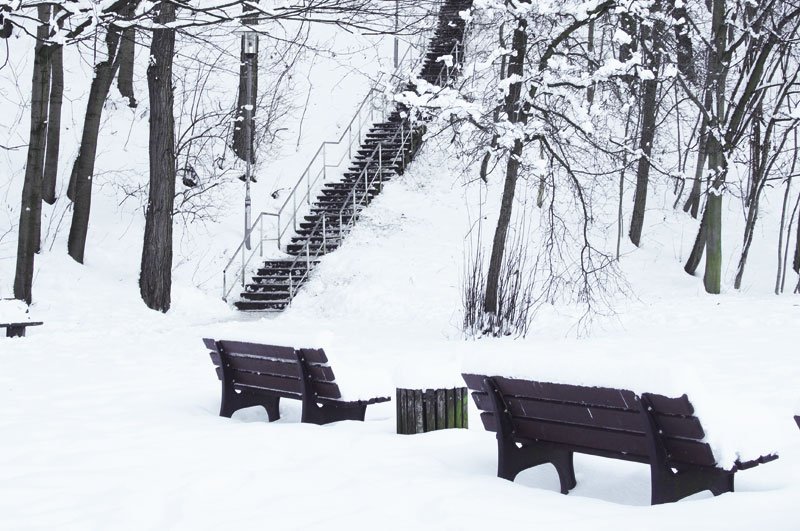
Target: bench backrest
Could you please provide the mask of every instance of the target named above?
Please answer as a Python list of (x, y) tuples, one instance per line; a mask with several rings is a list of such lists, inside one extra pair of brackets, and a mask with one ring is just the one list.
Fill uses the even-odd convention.
[(225, 340), (217, 341), (206, 338), (203, 342), (210, 351), (210, 357), (215, 365), (218, 378), (223, 379), (222, 362), (227, 361), (228, 371), (235, 388), (245, 390), (268, 390), (289, 397), (300, 398), (304, 391), (303, 374), (307, 375), (312, 390), (320, 398), (339, 399), (341, 395), (332, 370), (323, 349), (297, 349), (287, 347)]
[[(510, 413), (516, 439), (560, 443), (580, 452), (642, 462), (651, 462), (646, 436), (650, 419), (641, 411), (640, 399), (634, 392), (627, 390), (548, 383), (499, 377), (492, 377), (489, 385), (495, 385)], [(705, 466), (715, 466), (715, 460), (709, 445), (703, 442), (704, 432), (686, 395), (676, 398), (653, 394), (644, 394), (645, 401), (653, 408), (649, 416), (654, 420), (670, 464), (687, 464)], [(497, 431), (498, 426), (485, 375), (463, 374), (464, 379), (481, 414), (481, 420), (488, 431)]]

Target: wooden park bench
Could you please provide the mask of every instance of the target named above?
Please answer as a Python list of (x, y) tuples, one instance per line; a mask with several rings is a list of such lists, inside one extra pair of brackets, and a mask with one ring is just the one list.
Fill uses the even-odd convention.
[(651, 504), (672, 502), (704, 490), (709, 490), (715, 495), (734, 491), (734, 473), (776, 459), (778, 455), (767, 455), (751, 461), (735, 463), (731, 469), (719, 468), (709, 445), (703, 441), (704, 431), (687, 396), (672, 398), (644, 392), (640, 397), (630, 390), (567, 385), (471, 374), (463, 374), (487, 430), (497, 432), (498, 450), (498, 476), (512, 481), (521, 471), (541, 464), (550, 463), (557, 469), (563, 495), (576, 486), (573, 464), (574, 452), (649, 464), (651, 469)]
[(390, 397), (378, 397), (367, 400), (349, 401), (343, 400), (332, 370), (323, 349), (295, 349), (290, 347), (231, 341), (218, 341), (206, 338), (204, 342), (216, 367), (216, 373), (222, 384), (220, 416), (230, 418), (235, 411), (252, 406), (261, 406), (265, 408), (270, 422), (280, 419), (279, 402), (282, 397), (302, 401), (301, 422), (321, 424), (344, 420), (364, 420), (366, 407), (371, 404), (388, 401)]
[(26, 327), (31, 326), (38, 326), (43, 325), (43, 322), (23, 321), (18, 322), (0, 323), (0, 328), (6, 328), (6, 337), (24, 337), (26, 334)]

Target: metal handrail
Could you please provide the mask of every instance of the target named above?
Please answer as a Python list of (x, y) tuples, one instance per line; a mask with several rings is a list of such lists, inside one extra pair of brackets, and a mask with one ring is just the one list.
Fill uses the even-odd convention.
[[(250, 234), (259, 229), (258, 255), (263, 257), (264, 243), (275, 241), (280, 252), (282, 242), (290, 226), (296, 233), (298, 213), (304, 204), (311, 206), (312, 191), (320, 179), (326, 180), (328, 168), (339, 168), (345, 159), (351, 160), (354, 146), (360, 146), (365, 122), (363, 112), (369, 103), (369, 117), (372, 118), (375, 110), (374, 102), (381, 96), (386, 94), (387, 89), (380, 90), (381, 85), (388, 87), (388, 92), (396, 93), (400, 86), (406, 79), (401, 72), (411, 61), (411, 50), (419, 48), (424, 50), (418, 59), (424, 59), (427, 46), (416, 46), (412, 44), (407, 48), (394, 72), (390, 73), (390, 80), (395, 82), (391, 85), (384, 83), (382, 74), (361, 102), (347, 126), (336, 141), (323, 141), (287, 197), (277, 212), (260, 212), (227, 263), (223, 270), (223, 300), (227, 301), (229, 294), (240, 281), (242, 288), (246, 288), (247, 270), (256, 254), (255, 245), (247, 257), (246, 242)], [(348, 140), (345, 147), (335, 164), (328, 164), (328, 146), (342, 146), (346, 135)], [(274, 217), (276, 226), (275, 237), (264, 238), (264, 221), (265, 217)], [(410, 130), (404, 135), (401, 127), (401, 147), (392, 162), (395, 163), (399, 154), (404, 152), (407, 140), (411, 134)], [(236, 274), (235, 282), (228, 283), (228, 274), (237, 258), (241, 259), (235, 270)], [(309, 177), (314, 165), (322, 155), (322, 166), (312, 181)], [(309, 239), (306, 243), (306, 271), (301, 280), (304, 281), (309, 272)], [(292, 270), (302, 255), (294, 260), (290, 269), (290, 296), (295, 295), (292, 286)], [(323, 214), (309, 234), (313, 234), (321, 222), (325, 228), (327, 214)], [(373, 151), (366, 166), (358, 176), (364, 175), (376, 152)], [(292, 223), (288, 223), (286, 212), (291, 201), (292, 205), (290, 213)], [(458, 42), (452, 50), (456, 53), (454, 63), (458, 62)], [(385, 120), (387, 110), (385, 104), (379, 108)], [(298, 204), (298, 192), (305, 183), (304, 192)], [(377, 175), (382, 175), (383, 165), (379, 164)], [(441, 85), (443, 72), (440, 72), (437, 82)], [(445, 76), (450, 77), (451, 67), (447, 67)], [(358, 119), (358, 133), (354, 135), (355, 125)], [(348, 231), (354, 220), (354, 215), (348, 223)], [(380, 159), (381, 143), (376, 147)], [(319, 248), (313, 258), (320, 256)], [(427, 43), (428, 37), (424, 34), (423, 38)], [(325, 231), (322, 242), (326, 242)], [(375, 175), (369, 183), (374, 183)], [(282, 221), (287, 223), (282, 229)], [(355, 194), (357, 187), (350, 194)], [(344, 207), (339, 212), (340, 218)], [(391, 140), (396, 140), (397, 134)], [(340, 223), (340, 238), (342, 233)]]
[[(258, 245), (259, 256), (263, 256), (264, 242), (275, 241), (279, 250), (289, 228), (296, 230), (297, 216), (303, 203), (310, 205), (312, 192), (321, 176), (324, 181), (327, 177), (327, 169), (341, 166), (343, 161), (352, 157), (353, 146), (360, 145), (364, 126), (368, 123), (364, 119), (364, 109), (370, 103), (369, 116), (372, 117), (374, 113), (373, 103), (378, 95), (382, 95), (386, 92), (378, 88), (383, 84), (384, 74), (382, 74), (361, 102), (347, 126), (336, 141), (326, 141), (322, 142), (309, 163), (277, 212), (260, 212), (223, 269), (223, 300), (227, 301), (229, 295), (237, 281), (228, 283), (228, 274), (232, 269), (234, 262), (241, 257), (241, 263), (236, 266), (236, 280), (240, 280), (243, 288), (246, 284), (247, 268), (256, 254), (256, 249), (252, 249), (249, 256), (245, 256), (247, 236), (258, 229), (261, 235)], [(391, 75), (391, 79), (396, 79), (394, 90), (405, 80), (401, 72), (411, 60), (411, 52), (416, 46), (409, 45), (399, 62), (398, 67)], [(342, 144), (346, 136), (348, 137), (347, 149), (343, 151), (336, 164), (327, 164), (327, 146)], [(276, 233), (274, 237), (264, 238), (263, 222), (265, 217), (276, 217)], [(311, 182), (308, 177), (309, 173), (322, 154), (322, 167)], [(288, 221), (285, 212), (292, 201), (291, 222), (282, 227), (282, 221)], [(298, 205), (298, 191), (303, 183), (306, 187)], [(385, 105), (381, 110), (385, 119), (386, 111)], [(353, 134), (357, 120), (358, 134)]]
[[(346, 231), (348, 232), (355, 221), (356, 214), (367, 200), (369, 188), (375, 183), (376, 179), (382, 184), (383, 172), (385, 167), (382, 155), (382, 143), (395, 144), (399, 133), (400, 146), (387, 167), (395, 167), (399, 156), (405, 156), (407, 144), (414, 130), (401, 121), (401, 126), (390, 140), (378, 143), (371, 153), (342, 206), (334, 216), (338, 214), (339, 242), (344, 236), (343, 212), (352, 206), (352, 212), (347, 223)], [(304, 283), (311, 271), (310, 263), (327, 252), (327, 221), (328, 214), (323, 212), (311, 230), (304, 246), (305, 252), (298, 255), (289, 267), (289, 295), (288, 300), (290, 305), (296, 292)], [(437, 83), (441, 85), (450, 81), (451, 75), (458, 67), (459, 42), (455, 42), (450, 55), (454, 55), (454, 66), (443, 69), (437, 78)], [(313, 254), (310, 252), (311, 238), (322, 227), (322, 244), (317, 246)], [(293, 273), (300, 263), (305, 261), (305, 270), (300, 278), (295, 281)], [(375, 162), (376, 154), (378, 164), (370, 180), (366, 180), (371, 163)], [(358, 183), (364, 177), (364, 192), (358, 202), (356, 198), (360, 187)]]
[[(355, 221), (356, 214), (367, 200), (369, 188), (377, 181), (382, 185), (384, 167), (394, 167), (397, 163), (399, 157), (404, 156), (407, 144), (412, 134), (412, 129), (401, 122), (401, 126), (387, 143), (394, 144), (400, 135), (400, 146), (388, 165), (384, 165), (382, 156), (383, 142), (379, 142), (370, 155), (346, 199), (334, 217), (338, 216), (339, 240), (343, 239), (345, 232), (343, 228), (344, 211), (352, 207), (352, 212), (347, 222), (346, 231), (350, 230)], [(309, 232), (309, 236), (316, 234), (318, 230), (322, 229), (322, 244), (318, 245), (312, 256), (310, 251), (311, 241), (309, 237), (305, 242), (305, 253), (298, 255), (289, 267), (289, 303), (291, 303), (295, 293), (304, 283), (311, 271), (310, 263), (327, 252), (327, 213), (323, 213)], [(305, 262), (305, 270), (302, 276), (295, 281), (293, 272), (301, 262)], [(364, 176), (364, 193), (357, 199), (360, 187), (358, 182)], [(372, 177), (368, 180), (370, 166), (372, 162), (377, 162)]]

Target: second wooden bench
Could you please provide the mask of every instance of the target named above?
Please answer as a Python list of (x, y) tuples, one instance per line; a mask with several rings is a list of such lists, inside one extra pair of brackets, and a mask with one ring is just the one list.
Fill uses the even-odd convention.
[(210, 351), (210, 355), (222, 384), (220, 416), (229, 417), (237, 410), (253, 406), (261, 406), (266, 409), (270, 422), (280, 419), (279, 402), (281, 398), (296, 399), (302, 402), (301, 422), (321, 424), (344, 420), (364, 420), (367, 405), (388, 401), (390, 397), (376, 397), (365, 400), (348, 401), (343, 399), (326, 355), (322, 349), (296, 349), (289, 347), (205, 338), (203, 342)]

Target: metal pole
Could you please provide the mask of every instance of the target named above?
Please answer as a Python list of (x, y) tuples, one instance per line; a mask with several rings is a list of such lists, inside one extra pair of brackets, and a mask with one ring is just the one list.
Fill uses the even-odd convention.
[[(252, 57), (248, 53), (245, 57), (246, 65), (246, 102), (244, 110), (245, 120), (245, 153), (246, 163), (245, 186), (245, 218), (244, 222), (245, 240), (245, 246), (249, 251), (251, 248), (251, 240), (250, 236), (251, 228), (251, 192), (250, 188), (251, 172), (251, 154), (252, 132), (251, 123), (253, 110), (252, 91)], [(243, 40), (247, 37), (243, 35)]]
[(327, 250), (326, 239), (326, 234), (327, 230), (326, 223), (326, 214), (323, 214), (322, 222), (323, 240), (323, 253), (321, 254), (326, 254)]
[(395, 24), (394, 47), (394, 69), (397, 70), (399, 65), (399, 42), (397, 33), (399, 30), (399, 0), (396, 0), (395, 13)]

